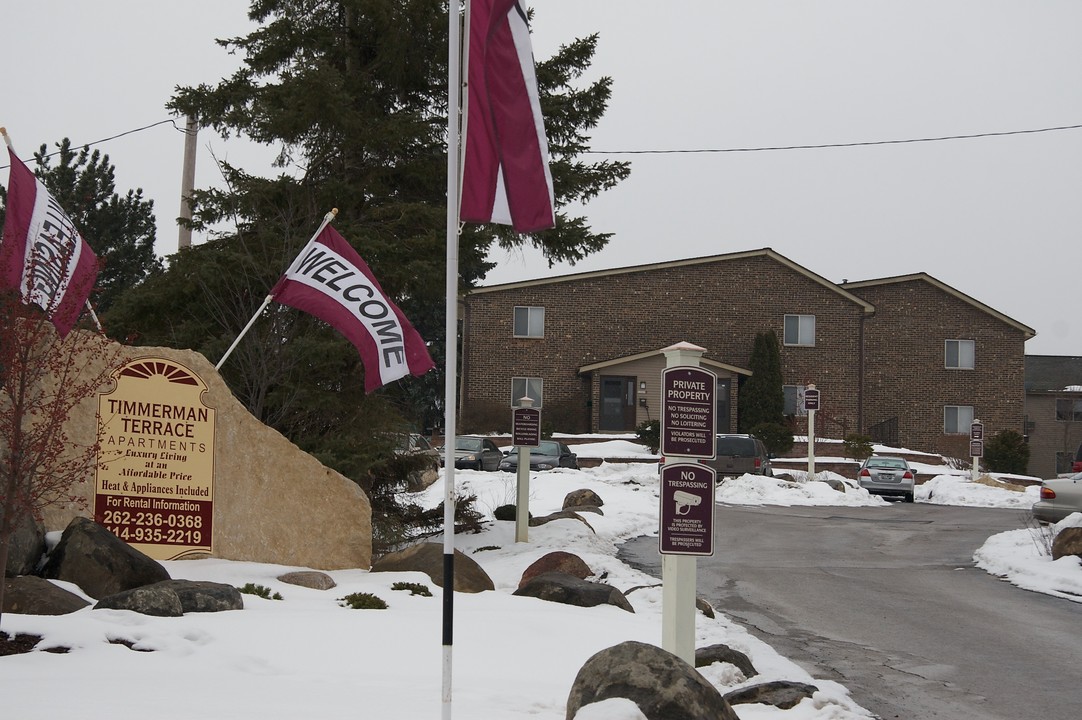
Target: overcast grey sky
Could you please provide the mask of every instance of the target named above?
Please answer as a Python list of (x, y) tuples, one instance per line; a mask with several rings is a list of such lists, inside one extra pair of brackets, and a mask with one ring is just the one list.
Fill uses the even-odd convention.
[[(574, 267), (558, 266), (556, 272), (593, 270), (769, 247), (835, 282), (925, 272), (1038, 331), (1026, 345), (1029, 354), (1082, 355), (1082, 325), (1077, 308), (1082, 261), (1082, 129), (942, 141), (832, 148), (720, 152), (748, 148), (857, 143), (1030, 130), (1082, 124), (1082, 3), (1072, 0), (672, 0), (534, 0), (534, 53), (542, 59), (575, 36), (601, 34), (591, 78), (604, 74), (614, 79), (611, 109), (593, 136), (598, 151), (703, 151), (607, 156), (633, 162), (630, 179), (583, 208), (595, 229), (616, 234), (607, 249)], [(212, 41), (248, 31), (244, 0), (191, 0), (185, 4), (127, 0), (40, 0), (3, 10), (5, 87), (0, 114), (22, 156), (66, 136), (81, 144), (165, 120), (164, 104), (177, 84), (214, 83), (239, 65)], [(183, 136), (167, 124), (100, 144), (116, 165), (119, 188), (140, 187), (157, 203), (160, 253), (175, 252)], [(217, 181), (210, 152), (246, 166), (264, 167), (271, 154), (202, 133), (197, 180), (202, 187)], [(492, 283), (551, 275), (535, 253), (499, 253)]]

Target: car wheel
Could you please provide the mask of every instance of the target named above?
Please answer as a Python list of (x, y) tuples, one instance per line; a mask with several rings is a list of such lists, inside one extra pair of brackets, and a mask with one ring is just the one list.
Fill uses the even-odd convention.
[(905, 502), (908, 503), (913, 503), (914, 501), (914, 494), (912, 493), (907, 493), (905, 496)]

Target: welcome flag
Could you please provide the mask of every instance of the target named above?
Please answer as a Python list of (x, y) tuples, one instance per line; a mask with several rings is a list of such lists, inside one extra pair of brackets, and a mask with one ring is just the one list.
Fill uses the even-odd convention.
[(61, 338), (65, 337), (75, 324), (95, 284), (98, 270), (98, 259), (67, 215), (43, 184), (9, 147), (10, 170), (5, 220), (0, 248), (0, 286), (19, 292), (22, 303), (36, 305), (46, 312)]
[(420, 376), (434, 367), (425, 343), (402, 312), (385, 294), (366, 263), (334, 228), (328, 225), (304, 247), (269, 294), (277, 302), (309, 313), (332, 326), (345, 336), (359, 350), (365, 369), (365, 390), (369, 392), (409, 374)]
[(540, 105), (527, 17), (522, 2), (515, 0), (472, 0), (470, 10), (467, 117), (460, 219), (467, 222), (507, 224), (522, 234), (547, 229), (555, 225), (554, 192), (549, 166), (548, 146)]

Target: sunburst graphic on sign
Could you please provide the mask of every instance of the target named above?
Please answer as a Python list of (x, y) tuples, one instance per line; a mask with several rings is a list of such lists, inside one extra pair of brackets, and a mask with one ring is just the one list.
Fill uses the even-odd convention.
[(159, 360), (148, 360), (148, 361), (132, 363), (124, 368), (119, 375), (126, 377), (131, 377), (143, 379), (148, 379), (155, 376), (161, 376), (170, 382), (185, 385), (200, 385), (199, 381), (187, 370), (181, 366)]

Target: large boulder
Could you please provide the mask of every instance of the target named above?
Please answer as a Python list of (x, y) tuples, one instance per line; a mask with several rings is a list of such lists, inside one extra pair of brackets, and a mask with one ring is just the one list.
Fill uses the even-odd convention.
[(328, 590), (336, 587), (336, 582), (328, 574), (317, 571), (292, 571), (276, 577), (278, 581), (285, 583), (318, 590)]
[(22, 520), (17, 522), (15, 531), (10, 539), (8, 556), (4, 573), (4, 577), (13, 577), (32, 574), (43, 557), (46, 550), (45, 535), (43, 527), (30, 515), (26, 515)]
[[(262, 423), (240, 402), (210, 361), (195, 351), (160, 347), (124, 346), (102, 338), (100, 351), (83, 358), (87, 373), (97, 373), (108, 364), (112, 370), (145, 358), (161, 359), (191, 372), (207, 387), (202, 402), (216, 413), (213, 467), (213, 557), (327, 570), (367, 568), (371, 565), (371, 508), (368, 498), (356, 482), (327, 467), (272, 428)], [(75, 484), (68, 492), (73, 501), (57, 503), (44, 510), (45, 532), (63, 530), (74, 516), (87, 516), (87, 508), (95, 508), (95, 484), (93, 472), (86, 480)], [(72, 411), (64, 429), (73, 443), (88, 446), (99, 440), (98, 395), (85, 398)]]
[(568, 493), (565, 497), (563, 502), (562, 509), (584, 509), (596, 512), (602, 514), (599, 508), (604, 505), (603, 500), (593, 490), (587, 489), (579, 489)]
[(81, 597), (42, 578), (35, 576), (22, 576), (14, 578), (4, 579), (4, 596), (2, 613), (44, 615), (54, 616), (71, 613), (88, 606), (88, 602)]
[(95, 605), (95, 609), (125, 609), (152, 616), (175, 617), (188, 612), (213, 612), (244, 609), (242, 594), (235, 587), (225, 584), (206, 581), (168, 580), (121, 592), (103, 598)]
[(173, 589), (157, 584), (130, 589), (106, 596), (97, 602), (94, 607), (95, 610), (102, 609), (129, 610), (140, 614), (157, 617), (179, 617), (183, 615), (183, 607), (179, 597)]
[(544, 600), (582, 607), (593, 607), (605, 604), (613, 605), (634, 614), (634, 609), (621, 591), (609, 584), (587, 581), (566, 573), (550, 572), (535, 577), (516, 590), (512, 595), (519, 596), (533, 597)]
[[(373, 564), (370, 572), (423, 572), (439, 587), (443, 587), (444, 578), (443, 574), (444, 554), (442, 545), (435, 543), (421, 543), (403, 550), (385, 555)], [(475, 593), (495, 589), (493, 581), (477, 562), (456, 549), (453, 556), (453, 590), (457, 592)]]
[(754, 703), (771, 705), (784, 710), (790, 709), (806, 698), (811, 698), (818, 688), (813, 685), (791, 681), (773, 681), (735, 690), (725, 695), (725, 700), (731, 705)]
[(572, 720), (582, 707), (612, 698), (625, 698), (635, 703), (647, 720), (740, 720), (717, 690), (691, 666), (675, 655), (655, 646), (640, 642), (628, 641), (601, 651), (587, 660), (576, 676), (566, 706), (566, 720)]
[(562, 510), (545, 516), (537, 517), (531, 517), (528, 523), (530, 527), (540, 526), (556, 520), (565, 519), (569, 519), (576, 520), (582, 523), (593, 532), (596, 532), (590, 524), (574, 510)]
[(179, 580), (175, 579), (161, 582), (151, 587), (163, 587), (173, 590), (180, 600), (184, 612), (217, 612), (233, 610), (240, 610), (244, 608), (243, 596), (237, 588), (227, 584), (208, 581)]
[(525, 569), (519, 583), (519, 587), (524, 586), (530, 579), (549, 572), (559, 572), (571, 575), (580, 579), (585, 579), (594, 574), (591, 569), (579, 556), (563, 551), (553, 551), (539, 558)]
[(93, 598), (103, 598), (120, 592), (170, 579), (169, 574), (161, 564), (135, 549), (92, 520), (77, 516), (68, 525), (55, 549), (50, 553), (41, 574), (46, 578), (72, 582)]
[(1082, 558), (1082, 527), (1069, 527), (1060, 530), (1055, 537), (1051, 548), (1053, 560), (1072, 555)]
[(717, 644), (695, 649), (695, 668), (708, 666), (716, 662), (727, 663), (733, 665), (748, 679), (758, 674), (750, 659), (747, 655), (724, 644)]

